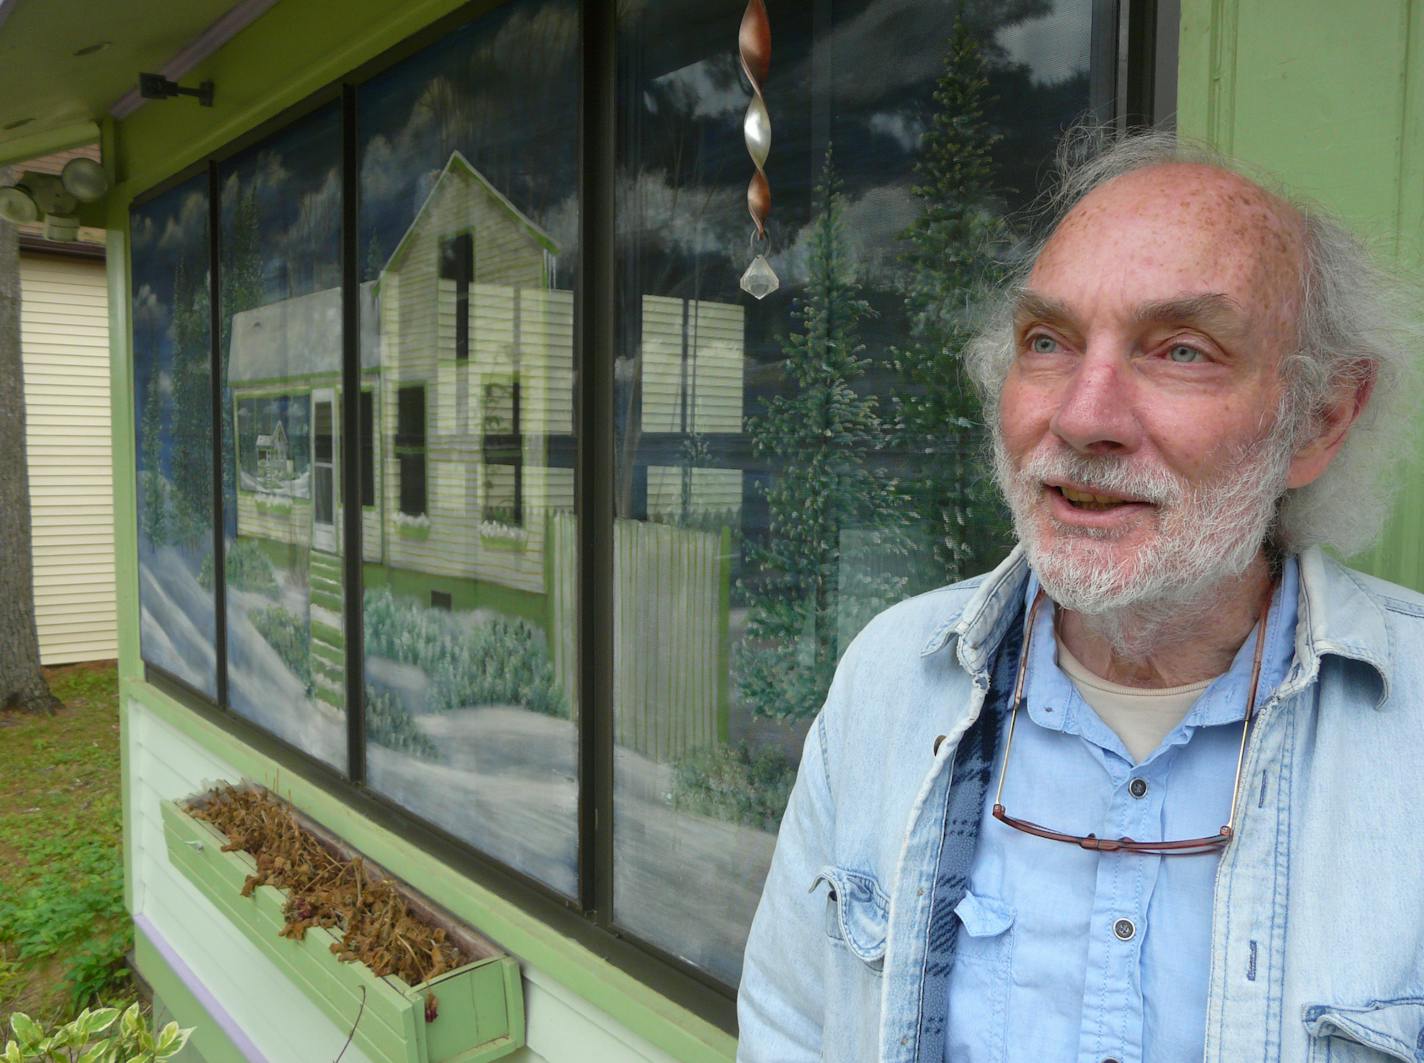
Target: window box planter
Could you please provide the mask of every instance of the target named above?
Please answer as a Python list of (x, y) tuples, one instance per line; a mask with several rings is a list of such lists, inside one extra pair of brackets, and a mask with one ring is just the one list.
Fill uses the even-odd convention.
[(416, 541), (425, 541), (429, 539), (431, 527), (431, 523), (428, 516), (411, 517), (403, 515), (396, 515), (395, 526), (398, 534), (401, 538)]
[[(371, 1057), (396, 1063), (480, 1063), (501, 1058), (523, 1046), (525, 1037), (522, 986), (517, 962), (484, 939), (433, 911), (427, 902), (402, 887), (409, 901), (478, 959), (415, 987), (392, 975), (379, 977), (362, 963), (340, 961), (330, 947), (339, 939), (323, 927), (309, 927), (301, 941), (280, 937), (286, 893), (270, 885), (259, 885), (248, 898), (241, 895), (242, 884), (257, 868), (249, 853), (221, 851), (227, 839), (209, 824), (189, 816), (178, 801), (162, 803), (166, 844), (170, 862), (286, 975), (343, 1030), (355, 1027), (353, 1040)], [(303, 825), (344, 858), (353, 855), (319, 828), (304, 820)], [(379, 869), (367, 862), (368, 870), (379, 873)]]

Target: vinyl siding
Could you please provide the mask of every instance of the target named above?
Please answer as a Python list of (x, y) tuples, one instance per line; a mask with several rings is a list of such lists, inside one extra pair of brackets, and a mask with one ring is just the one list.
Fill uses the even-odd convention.
[(117, 657), (110, 422), (108, 324), (104, 262), (29, 253), (21, 259), (21, 329), (26, 415), (26, 440), (31, 499), (36, 617), (42, 662), (52, 664)]

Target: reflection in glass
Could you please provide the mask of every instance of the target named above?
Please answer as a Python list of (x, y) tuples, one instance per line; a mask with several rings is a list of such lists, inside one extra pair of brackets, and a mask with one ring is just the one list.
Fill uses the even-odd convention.
[(217, 695), (215, 639), (216, 624), (212, 558), (214, 500), (213, 495), (208, 180), (204, 173), (135, 208), (131, 214), (132, 252), (134, 387), (139, 414), (136, 427), (137, 447), (139, 589), (142, 659), (215, 699)]
[(873, 615), (900, 598), (989, 569), (1008, 547), (1008, 527), (990, 490), (983, 425), (955, 357), (969, 335), (969, 291), (994, 274), (1016, 237), (1005, 218), (1028, 201), (1057, 130), (1087, 108), (1091, 5), (917, 6), (914, 19), (895, 17), (890, 0), (774, 7), (776, 51), (765, 89), (778, 134), (766, 167), (775, 192), (767, 255), (782, 287), (758, 302), (738, 288), (750, 253), (745, 191), (750, 172), (740, 124), (749, 94), (737, 71), (735, 45), (743, 5), (735, 0), (675, 0), (628, 10), (620, 26), (617, 236), (620, 284), (615, 419), (615, 922), (733, 985), (803, 741), (846, 646)]
[(342, 329), (340, 276), (339, 111), (327, 106), (220, 166), (221, 250), (220, 347), (223, 359), (223, 427), (229, 700), (234, 710), (294, 745), (344, 771), (346, 764), (344, 593), (339, 457)]
[(372, 493), (363, 513), (365, 672), (368, 774), (371, 787), (462, 840), (567, 895), (577, 893), (577, 767), (575, 525), (573, 515), (573, 265), (577, 256), (578, 8), (571, 0), (521, 0), (460, 29), (363, 85), (358, 98), (361, 260), (373, 302), (363, 306), (363, 420), (370, 418), (362, 477)]

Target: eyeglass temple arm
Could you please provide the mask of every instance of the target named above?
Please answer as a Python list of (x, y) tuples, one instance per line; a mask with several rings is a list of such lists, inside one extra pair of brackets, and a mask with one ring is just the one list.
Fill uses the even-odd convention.
[(1015, 732), (1017, 713), (1021, 700), (1027, 667), (1027, 656), (1038, 611), (1045, 597), (1044, 591), (1040, 587), (1031, 606), (1027, 620), (1026, 628), (1020, 651), (1021, 655), (1011, 702), (1012, 707), (1005, 747), (995, 794), (994, 808), (1002, 812), (1002, 795), (1009, 756)]
[(1268, 616), (1276, 585), (1274, 580), (1265, 597), (1258, 621), (1256, 643), (1246, 712), (1233, 785), (1233, 794), (1228, 821), (1221, 833), (1229, 839), (1234, 836), (1234, 826), (1240, 791), (1240, 785), (1248, 737), (1254, 717), (1260, 673), (1262, 666)]

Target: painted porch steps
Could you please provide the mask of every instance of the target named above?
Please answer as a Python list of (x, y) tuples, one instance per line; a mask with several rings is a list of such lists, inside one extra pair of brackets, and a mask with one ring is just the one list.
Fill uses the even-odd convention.
[(343, 712), (346, 700), (345, 642), (342, 617), (343, 593), (342, 589), (343, 559), (338, 555), (312, 550), (309, 556), (311, 661), (312, 669), (313, 696)]

